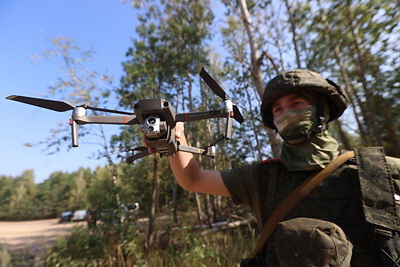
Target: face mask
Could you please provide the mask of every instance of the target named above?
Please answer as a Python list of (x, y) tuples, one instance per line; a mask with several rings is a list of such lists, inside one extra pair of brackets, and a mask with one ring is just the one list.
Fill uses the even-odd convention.
[(284, 140), (288, 143), (293, 145), (302, 143), (307, 140), (307, 135), (309, 135), (311, 130), (316, 124), (316, 110), (313, 106), (286, 112), (278, 118), (273, 121), (279, 133)]
[(323, 133), (312, 135), (309, 140), (307, 137), (312, 129), (317, 125), (316, 110), (313, 106), (286, 112), (279, 117), (274, 122), (282, 138), (290, 138), (286, 140), (282, 147), (281, 159), (288, 170), (293, 171), (299, 171), (320, 169), (323, 168), (333, 160), (338, 155), (338, 142), (326, 131), (321, 132)]
[(304, 144), (300, 145), (291, 145), (283, 142), (281, 154), (281, 159), (287, 169), (291, 171), (297, 171), (314, 170), (323, 168), (329, 164), (333, 159), (337, 157), (338, 153), (338, 144), (336, 140), (326, 131), (317, 135), (311, 137), (309, 141)]

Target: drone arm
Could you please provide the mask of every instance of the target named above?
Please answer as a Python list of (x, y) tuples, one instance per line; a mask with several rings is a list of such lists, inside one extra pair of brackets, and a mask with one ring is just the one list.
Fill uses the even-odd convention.
[(212, 110), (210, 111), (196, 112), (182, 113), (176, 114), (175, 120), (178, 121), (184, 122), (201, 120), (213, 118), (217, 118), (226, 117), (227, 114), (222, 110)]
[(130, 125), (138, 124), (138, 121), (135, 115), (127, 116), (79, 116), (75, 116), (75, 113), (73, 116), (73, 121), (80, 125), (85, 124), (115, 124), (119, 125), (123, 124)]
[(225, 139), (229, 139), (231, 138), (232, 130), (232, 118), (229, 116), (227, 116), (226, 126), (225, 135)]

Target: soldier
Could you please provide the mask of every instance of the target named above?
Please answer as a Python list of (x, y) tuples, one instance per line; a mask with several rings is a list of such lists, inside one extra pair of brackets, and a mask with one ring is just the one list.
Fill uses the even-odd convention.
[[(400, 199), (399, 187), (400, 159), (385, 156), (381, 148), (362, 148), (354, 150), (356, 157), (349, 160), (338, 168), (291, 211), (259, 252), (256, 257), (243, 261), (243, 265), (258, 266), (400, 266)], [(284, 140), (280, 158), (242, 166), (229, 170), (208, 170), (202, 169), (191, 153), (179, 152), (169, 158), (171, 167), (178, 183), (186, 190), (197, 192), (231, 197), (235, 204), (243, 204), (250, 207), (261, 229), (271, 214), (284, 199), (306, 179), (323, 169), (340, 154), (337, 141), (327, 132), (327, 123), (340, 117), (347, 106), (347, 97), (337, 84), (310, 70), (296, 69), (277, 76), (267, 84), (262, 100), (261, 113), (265, 126), (276, 130)], [(176, 125), (176, 134), (182, 144), (187, 146), (182, 123)]]

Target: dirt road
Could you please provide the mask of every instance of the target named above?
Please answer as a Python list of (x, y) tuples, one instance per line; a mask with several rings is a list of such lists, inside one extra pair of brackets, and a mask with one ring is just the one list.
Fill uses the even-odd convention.
[(0, 222), (0, 243), (7, 243), (11, 249), (20, 249), (26, 247), (28, 247), (37, 252), (42, 252), (44, 248), (50, 245), (52, 241), (54, 241), (57, 236), (68, 234), (74, 225), (83, 224), (83, 222), (75, 223), (58, 223), (58, 219), (50, 219), (46, 220), (42, 220), (18, 222)]

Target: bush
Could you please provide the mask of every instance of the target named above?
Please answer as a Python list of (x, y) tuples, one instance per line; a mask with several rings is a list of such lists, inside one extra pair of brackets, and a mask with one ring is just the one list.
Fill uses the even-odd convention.
[(3, 267), (8, 267), (15, 266), (24, 267), (37, 266), (37, 264), (39, 260), (29, 246), (21, 249), (15, 250), (11, 250), (7, 244), (0, 244), (0, 266)]
[(252, 230), (239, 228), (222, 232), (218, 231), (205, 234), (199, 230), (193, 231), (188, 228), (172, 229), (155, 234), (155, 240), (154, 245), (151, 249), (147, 249), (147, 235), (145, 231), (140, 232), (136, 226), (129, 224), (117, 224), (112, 227), (108, 225), (101, 225), (93, 230), (88, 230), (82, 227), (76, 227), (67, 239), (58, 239), (55, 244), (45, 257), (45, 266), (233, 266), (238, 265), (241, 259), (249, 255), (254, 246), (254, 234)]

